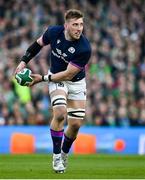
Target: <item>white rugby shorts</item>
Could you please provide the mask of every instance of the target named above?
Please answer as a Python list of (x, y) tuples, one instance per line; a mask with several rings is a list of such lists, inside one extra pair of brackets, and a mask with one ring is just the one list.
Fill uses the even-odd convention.
[(67, 99), (74, 100), (86, 100), (86, 81), (84, 77), (82, 80), (74, 82), (70, 81), (64, 81), (57, 83), (53, 82), (49, 82), (48, 86), (49, 88), (49, 93), (53, 93), (52, 92), (59, 89), (65, 91), (65, 92), (68, 96), (67, 95)]

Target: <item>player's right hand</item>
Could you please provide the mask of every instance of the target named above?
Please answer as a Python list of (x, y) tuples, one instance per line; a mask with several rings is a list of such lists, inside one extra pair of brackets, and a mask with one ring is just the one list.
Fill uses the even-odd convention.
[(21, 61), (17, 67), (14, 73), (15, 76), (18, 72), (19, 72), (26, 67), (26, 63), (23, 61)]
[(31, 83), (30, 82), (28, 86), (30, 87), (40, 82), (42, 82), (42, 75), (38, 74), (31, 74), (31, 76), (33, 80)]

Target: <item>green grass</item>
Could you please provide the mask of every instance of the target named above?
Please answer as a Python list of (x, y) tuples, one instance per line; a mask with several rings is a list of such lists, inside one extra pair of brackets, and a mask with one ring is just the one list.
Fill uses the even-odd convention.
[(136, 179), (145, 178), (145, 156), (131, 155), (102, 155), (98, 154), (94, 155), (71, 155), (69, 158), (69, 166), (65, 174), (57, 174), (52, 170), (51, 165), (51, 155), (41, 154), (34, 154), (32, 155), (0, 155), (0, 179), (6, 179), (4, 178), (15, 179), (114, 179)]

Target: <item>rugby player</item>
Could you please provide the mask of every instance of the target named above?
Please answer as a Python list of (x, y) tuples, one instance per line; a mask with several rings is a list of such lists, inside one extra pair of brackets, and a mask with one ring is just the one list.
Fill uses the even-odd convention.
[[(53, 160), (52, 164), (53, 168), (56, 172), (61, 173), (65, 172), (67, 165), (67, 160), (69, 151), (73, 143), (77, 136), (79, 129), (83, 123), (84, 115), (85, 117), (86, 93), (85, 67), (89, 60), (90, 59), (91, 51), (90, 43), (84, 35), (83, 33), (84, 23), (84, 17), (81, 11), (74, 9), (70, 9), (65, 13), (64, 17), (65, 23), (61, 26), (62, 25), (49, 26), (42, 36), (35, 41), (26, 51), (15, 71), (16, 74), (21, 70), (26, 67), (27, 64), (42, 48), (44, 46), (50, 45), (51, 49), (51, 66), (47, 75), (32, 74), (33, 80), (30, 86), (43, 81), (47, 81), (48, 83), (49, 90), (53, 112), (53, 117), (50, 126), (50, 131), (52, 139), (53, 145)], [(67, 127), (64, 133), (64, 124), (67, 120)]]

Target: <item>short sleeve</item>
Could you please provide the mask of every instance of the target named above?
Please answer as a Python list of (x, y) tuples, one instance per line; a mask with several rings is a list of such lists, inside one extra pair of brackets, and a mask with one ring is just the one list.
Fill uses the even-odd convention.
[(44, 33), (42, 37), (44, 45), (45, 44), (46, 45), (50, 44), (51, 40), (51, 33), (52, 27), (50, 27), (52, 26), (48, 27), (46, 31)]
[(90, 58), (91, 54), (91, 50), (85, 52), (83, 52), (76, 56), (77, 57), (70, 62), (70, 63), (75, 66), (79, 68), (79, 69), (83, 69), (88, 62)]
[(59, 34), (62, 30), (63, 32), (64, 26), (49, 26), (42, 36), (43, 42), (45, 45), (51, 44)]

